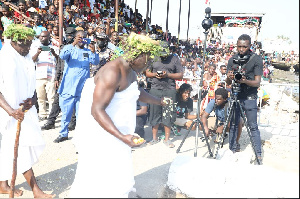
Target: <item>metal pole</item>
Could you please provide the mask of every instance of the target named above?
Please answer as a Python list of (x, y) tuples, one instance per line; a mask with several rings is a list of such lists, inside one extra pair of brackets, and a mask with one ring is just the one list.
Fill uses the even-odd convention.
[(146, 31), (148, 34), (148, 29), (149, 29), (148, 25), (148, 21), (149, 7), (149, 0), (147, 0), (147, 6), (146, 19)]
[[(168, 33), (168, 22), (169, 8), (169, 0), (167, 2), (167, 12), (166, 25), (166, 33)], [(166, 39), (167, 41), (168, 34), (166, 35)]]
[(151, 0), (151, 7), (150, 16), (150, 20), (149, 21), (151, 25), (151, 20), (152, 8), (153, 0)]
[(119, 0), (115, 0), (115, 20), (116, 18), (115, 27), (115, 31), (118, 32), (118, 24), (119, 20), (118, 19), (119, 5)]
[(187, 35), (187, 41), (188, 39), (189, 31), (189, 27), (190, 13), (190, 0), (189, 0), (189, 4), (188, 17), (188, 22)]
[(63, 43), (63, 22), (64, 24), (63, 17), (63, 0), (59, 0), (59, 45), (62, 45)]
[(178, 44), (179, 44), (180, 30), (180, 26), (181, 12), (181, 4), (182, 6), (181, 2), (183, 1), (180, 0), (179, 14), (179, 18), (178, 27)]
[(137, 0), (135, 0), (135, 11), (134, 24), (136, 24), (137, 12), (136, 13), (137, 5)]

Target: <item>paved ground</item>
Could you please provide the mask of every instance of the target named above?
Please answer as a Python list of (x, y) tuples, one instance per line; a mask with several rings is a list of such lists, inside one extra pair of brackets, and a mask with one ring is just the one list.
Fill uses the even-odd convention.
[[(188, 131), (182, 130), (182, 136), (172, 136), (172, 140), (177, 147), (169, 149), (161, 142), (152, 146), (145, 145), (141, 147), (133, 149), (133, 162), (135, 174), (136, 187), (137, 193), (130, 193), (130, 197), (154, 198), (179, 197), (185, 197), (182, 194), (173, 192), (166, 187), (169, 169), (172, 162), (178, 155), (194, 156), (195, 140), (195, 131), (190, 132), (179, 153), (177, 155), (176, 150), (181, 142), (184, 134)], [(76, 150), (72, 142), (73, 131), (70, 132), (69, 137), (70, 140), (57, 144), (52, 142), (58, 135), (60, 124), (60, 116), (56, 122), (56, 129), (41, 132), (46, 142), (46, 148), (39, 161), (33, 168), (40, 187), (47, 193), (55, 194), (60, 198), (68, 197), (68, 193), (76, 172), (77, 160)], [(299, 127), (295, 128), (293, 125), (293, 128), (264, 127), (260, 127), (263, 144), (263, 150), (264, 164), (277, 169), (293, 173), (299, 175)], [(16, 181), (16, 187), (25, 191), (21, 198), (28, 198), (33, 197), (32, 193), (23, 176), (19, 174)], [(199, 139), (197, 151), (197, 158), (210, 158), (206, 144)], [(247, 133), (244, 129), (240, 140), (242, 152), (251, 151), (251, 147)], [(150, 141), (152, 136), (150, 127), (146, 126), (146, 140)], [(209, 142), (213, 155), (215, 152), (215, 145), (212, 139)], [(228, 149), (228, 140), (225, 141), (224, 149)], [(208, 172), (199, 168), (194, 172)], [(0, 194), (0, 198), (9, 196)], [(40, 122), (41, 125), (45, 122)]]

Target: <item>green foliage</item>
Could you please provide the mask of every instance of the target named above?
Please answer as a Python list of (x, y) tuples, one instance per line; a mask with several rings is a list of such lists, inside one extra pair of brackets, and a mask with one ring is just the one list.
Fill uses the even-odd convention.
[[(150, 53), (150, 58), (154, 59), (156, 57), (162, 56), (161, 55), (163, 51), (169, 53), (169, 49), (167, 48), (162, 47), (160, 41), (157, 41), (152, 39), (148, 36), (141, 35), (133, 33), (131, 33), (123, 45), (120, 41), (119, 47), (124, 51), (123, 57), (127, 60), (133, 60), (139, 56), (140, 54), (145, 53), (145, 54)], [(121, 55), (119, 53), (115, 53), (115, 55), (110, 59), (112, 60), (116, 58)]]
[(13, 40), (11, 41), (16, 41), (24, 39), (25, 40), (31, 40), (33, 39), (35, 35), (35, 31), (32, 29), (25, 26), (21, 24), (12, 24), (7, 27), (7, 28), (3, 33), (3, 35), (7, 37), (7, 38)]

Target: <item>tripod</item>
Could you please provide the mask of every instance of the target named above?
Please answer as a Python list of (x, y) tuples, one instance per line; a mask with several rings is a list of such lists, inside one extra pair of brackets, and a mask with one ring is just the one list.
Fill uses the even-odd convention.
[(210, 156), (213, 157), (213, 155), (211, 151), (210, 146), (208, 142), (208, 138), (205, 132), (203, 124), (200, 119), (200, 104), (202, 97), (203, 80), (204, 68), (205, 59), (206, 49), (206, 43), (208, 31), (209, 29), (213, 24), (212, 19), (211, 21), (210, 16), (211, 10), (208, 6), (205, 10), (206, 15), (205, 18), (202, 22), (202, 26), (205, 30), (204, 34), (205, 34), (204, 44), (203, 53), (203, 61), (201, 69), (201, 74), (200, 87), (198, 93), (197, 112), (197, 119), (194, 120), (191, 125), (183, 139), (180, 145), (176, 151), (176, 153), (178, 153), (189, 133), (194, 125), (196, 124), (196, 133), (195, 142), (194, 157), (197, 157), (198, 139), (199, 129), (199, 125), (201, 125), (208, 149)]
[[(258, 164), (261, 165), (261, 161), (258, 157), (257, 153), (255, 149), (255, 144), (251, 136), (250, 128), (248, 124), (247, 119), (245, 112), (242, 107), (239, 100), (238, 101), (237, 97), (239, 90), (239, 84), (234, 82), (234, 79), (233, 81), (232, 88), (232, 92), (233, 94), (231, 100), (230, 99), (229, 113), (225, 123), (224, 126), (221, 137), (219, 138), (221, 138), (216, 149), (216, 151), (215, 158), (216, 158), (221, 145), (222, 149), (224, 143), (226, 131), (228, 125), (232, 118), (232, 117), (235, 118), (234, 105), (235, 107), (235, 108), (239, 108), (242, 119), (243, 118), (251, 144)], [(235, 120), (234, 118), (232, 124), (237, 125), (239, 124), (235, 124)]]

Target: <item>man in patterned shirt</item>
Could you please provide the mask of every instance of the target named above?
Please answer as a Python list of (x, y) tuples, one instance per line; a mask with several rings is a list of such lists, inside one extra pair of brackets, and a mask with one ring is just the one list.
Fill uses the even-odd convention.
[(91, 77), (95, 76), (95, 75), (102, 66), (106, 64), (106, 63), (110, 61), (111, 56), (113, 55), (113, 51), (111, 49), (107, 48), (108, 38), (106, 34), (102, 33), (100, 33), (96, 32), (96, 52), (99, 56), (100, 63), (97, 65), (91, 65), (91, 70), (90, 68), (91, 73)]

